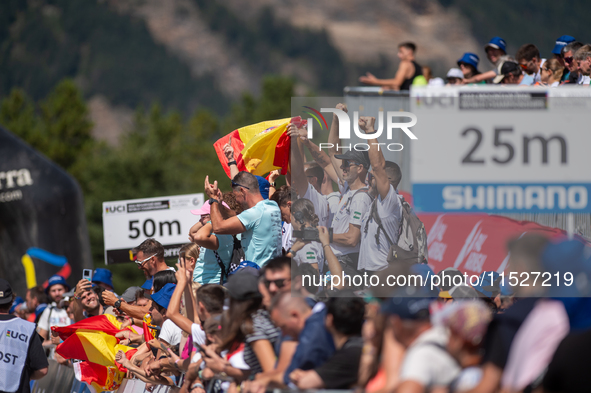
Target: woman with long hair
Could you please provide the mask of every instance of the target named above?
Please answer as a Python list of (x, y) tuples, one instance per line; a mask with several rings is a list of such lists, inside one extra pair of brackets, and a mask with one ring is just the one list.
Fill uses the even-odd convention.
[(540, 73), (541, 81), (540, 85), (552, 87), (556, 87), (560, 85), (560, 82), (563, 74), (564, 68), (560, 64), (558, 60), (554, 59), (549, 59), (544, 62), (540, 68)]

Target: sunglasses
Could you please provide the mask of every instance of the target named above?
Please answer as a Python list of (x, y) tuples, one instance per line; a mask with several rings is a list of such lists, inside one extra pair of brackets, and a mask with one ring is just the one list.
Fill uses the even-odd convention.
[(153, 255), (143, 260), (135, 260), (135, 263), (139, 266), (141, 267), (143, 264), (158, 254), (153, 254)]
[(525, 64), (519, 64), (519, 66), (520, 66), (522, 70), (527, 71), (528, 67), (527, 68), (527, 63)]
[(250, 188), (246, 186), (242, 185), (238, 183), (235, 183), (233, 180), (231, 183), (232, 188), (239, 187), (245, 188), (249, 190), (250, 190)]
[(352, 166), (357, 166), (362, 165), (353, 161), (343, 161), (341, 167), (342, 169), (351, 167)]
[(564, 59), (565, 63), (570, 64), (573, 62), (574, 58), (572, 57), (564, 57)]
[(269, 288), (271, 283), (273, 283), (277, 286), (276, 287), (280, 289), (284, 287), (286, 283), (287, 279), (283, 279), (269, 280), (265, 279), (264, 281), (267, 288)]

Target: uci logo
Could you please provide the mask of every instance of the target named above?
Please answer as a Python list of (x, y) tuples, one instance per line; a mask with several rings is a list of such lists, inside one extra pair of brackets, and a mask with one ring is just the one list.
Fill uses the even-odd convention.
[(416, 105), (418, 106), (435, 107), (433, 106), (443, 107), (447, 107), (454, 106), (455, 100), (453, 96), (416, 96)]
[(18, 332), (10, 330), (7, 330), (6, 335), (6, 337), (14, 339), (17, 339), (23, 342), (27, 343), (28, 339), (28, 337), (27, 335), (23, 333), (19, 334)]
[(105, 213), (122, 213), (126, 212), (126, 206), (124, 205), (118, 205), (114, 206), (106, 206), (105, 209)]

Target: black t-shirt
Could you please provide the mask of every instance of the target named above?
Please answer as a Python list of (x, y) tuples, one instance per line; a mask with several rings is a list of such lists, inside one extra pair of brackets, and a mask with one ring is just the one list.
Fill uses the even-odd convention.
[(342, 348), (338, 350), (323, 364), (315, 370), (322, 380), (326, 389), (348, 389), (358, 381), (358, 372), (361, 353), (362, 353), (363, 341), (361, 337), (351, 337), (343, 346)]
[(591, 352), (591, 329), (580, 333), (569, 334), (559, 345), (549, 365), (543, 380), (543, 388), (545, 392), (561, 392), (565, 393), (574, 392), (578, 393), (583, 392), (591, 392), (591, 385), (588, 380), (589, 370), (589, 355)]
[(518, 330), (533, 308), (538, 299), (536, 298), (524, 298), (519, 300), (504, 313), (495, 315), (488, 328), (484, 339), (483, 346), (485, 353), (482, 361), (483, 365), (489, 361), (501, 369), (505, 368), (512, 342)]
[[(15, 393), (30, 393), (30, 375), (34, 371), (48, 367), (48, 361), (44, 350), (42, 346), (42, 342), (40, 336), (34, 331), (28, 350), (27, 358), (20, 382), (19, 388)], [(0, 314), (0, 320), (5, 321), (17, 318), (16, 316), (7, 314)], [(4, 393), (1, 390), (0, 393)]]

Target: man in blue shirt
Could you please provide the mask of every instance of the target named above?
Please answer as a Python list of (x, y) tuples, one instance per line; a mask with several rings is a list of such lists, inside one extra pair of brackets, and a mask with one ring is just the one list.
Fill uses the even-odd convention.
[(271, 259), (281, 254), (281, 211), (275, 202), (263, 199), (259, 189), (259, 184), (255, 176), (247, 172), (240, 172), (232, 179), (232, 189), (237, 201), (245, 210), (237, 216), (224, 219), (219, 210), (219, 205), (222, 195), (218, 188), (217, 180), (211, 185), (207, 176), (205, 182), (205, 191), (209, 198), (208, 202), (211, 206), (210, 216), (214, 234), (228, 234), (232, 235), (241, 234), (241, 242), (245, 255), (245, 260), (250, 261), (262, 266)]

